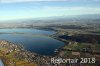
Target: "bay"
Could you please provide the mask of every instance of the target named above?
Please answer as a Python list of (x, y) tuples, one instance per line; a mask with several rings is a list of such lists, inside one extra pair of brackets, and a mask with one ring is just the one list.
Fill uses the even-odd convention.
[[(6, 29), (1, 29), (0, 28), (0, 32), (20, 32), (25, 33), (26, 32), (30, 32), (27, 34), (0, 34), (0, 39), (3, 40), (7, 40), (12, 42), (16, 44), (20, 44), (24, 46), (25, 49), (31, 52), (35, 52), (40, 54), (43, 55), (54, 55), (54, 50), (59, 48), (65, 45), (64, 44), (64, 43), (55, 39), (52, 38), (44, 35), (40, 35), (41, 34), (45, 34), (50, 35), (55, 33), (53, 31), (49, 32), (51, 31), (37, 30), (35, 28), (35, 32), (33, 28), (33, 30), (31, 29), (25, 29), (27, 30), (23, 29), (18, 29), (20, 30), (16, 29), (7, 29), (8, 30), (6, 31)], [(35, 35), (35, 34), (39, 34), (39, 35)]]

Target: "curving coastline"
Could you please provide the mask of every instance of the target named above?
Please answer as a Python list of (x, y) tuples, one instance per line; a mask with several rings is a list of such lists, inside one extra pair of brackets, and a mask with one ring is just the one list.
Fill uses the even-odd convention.
[(34, 52), (30, 52), (24, 49), (24, 47), (14, 44), (11, 42), (4, 40), (0, 40), (0, 58), (2, 58), (5, 66), (52, 66), (51, 62), (50, 61), (51, 57), (55, 57), (53, 56), (47, 56), (38, 54)]

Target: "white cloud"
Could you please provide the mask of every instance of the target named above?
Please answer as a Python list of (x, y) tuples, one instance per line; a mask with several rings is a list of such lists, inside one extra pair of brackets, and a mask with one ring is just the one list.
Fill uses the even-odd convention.
[[(11, 12), (13, 11), (9, 12), (9, 14), (5, 12), (7, 11), (3, 12), (5, 14), (2, 15), (0, 15), (0, 20), (4, 20), (17, 19), (31, 18), (47, 17), (54, 16), (61, 16), (66, 15), (67, 16), (72, 15), (76, 15), (89, 14), (100, 14), (100, 8), (98, 7), (95, 8), (91, 7), (58, 7), (60, 6), (56, 7), (49, 6), (45, 6), (39, 10), (30, 10), (24, 11), (26, 10), (22, 11), (18, 11), (16, 16), (16, 12)], [(2, 12), (0, 13), (2, 14)]]
[(0, 3), (10, 3), (23, 2), (30, 2), (43, 1), (70, 1), (68, 0), (0, 0)]
[(91, 8), (93, 7), (59, 7), (55, 6), (55, 7), (48, 6), (44, 6), (44, 9), (47, 10), (82, 10), (80, 11), (84, 10), (88, 10), (95, 11), (93, 10), (97, 11), (100, 10), (100, 8), (98, 7), (93, 8), (95, 7)]
[(31, 2), (44, 1), (68, 1), (72, 2), (75, 1), (73, 2), (78, 1), (76, 2), (80, 1), (85, 2), (90, 2), (88, 1), (92, 2), (90, 1), (99, 2), (100, 2), (100, 0), (0, 0), (0, 3), (10, 3), (23, 2)]
[(71, 15), (75, 14), (76, 14), (76, 15), (80, 13), (81, 14), (100, 14), (100, 8), (96, 7), (98, 8), (86, 7), (55, 7), (45, 6), (42, 10), (43, 12), (47, 12), (51, 11), (52, 12), (56, 12), (54, 13), (58, 12), (61, 13), (59, 12), (64, 12), (66, 14), (70, 14), (68, 15), (73, 14)]

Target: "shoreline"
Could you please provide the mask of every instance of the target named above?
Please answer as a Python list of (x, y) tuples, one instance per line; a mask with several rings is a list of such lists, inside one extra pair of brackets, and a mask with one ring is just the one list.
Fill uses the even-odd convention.
[[(3, 54), (2, 58), (5, 66), (8, 66), (9, 64), (14, 64), (14, 63), (17, 63), (17, 61), (16, 60), (13, 60), (13, 58), (17, 59), (21, 57), (23, 57), (21, 58), (21, 61), (22, 59), (25, 60), (25, 58), (27, 59), (27, 62), (29, 63), (29, 62), (34, 62), (35, 64), (38, 64), (38, 61), (43, 61), (40, 63), (39, 64), (43, 64), (43, 63), (46, 64), (45, 61), (46, 61), (46, 59), (48, 59), (49, 58), (49, 61), (51, 57), (54, 57), (54, 56), (46, 56), (46, 55), (41, 55), (34, 52), (30, 52), (30, 51), (25, 50), (22, 46), (19, 46), (10, 42), (5, 40), (0, 40), (0, 46), (4, 46), (4, 48), (8, 49), (9, 52), (5, 51), (0, 48), (0, 51), (3, 52), (2, 54)], [(12, 54), (12, 56), (11, 57), (9, 57), (9, 54)], [(17, 57), (16, 55), (18, 55)], [(41, 60), (39, 58), (41, 58)], [(15, 48), (13, 49), (13, 48)], [(17, 52), (15, 53), (15, 52)], [(7, 53), (5, 54), (5, 53)], [(16, 54), (16, 53), (18, 53)], [(6, 58), (6, 57), (8, 57)], [(26, 57), (24, 58), (24, 57)], [(44, 59), (45, 58), (45, 60)], [(10, 60), (8, 61), (8, 60)], [(3, 47), (2, 48), (3, 48)], [(12, 48), (12, 49), (11, 48)], [(3, 51), (4, 51), (4, 52)], [(12, 53), (13, 53), (13, 54)], [(20, 60), (19, 61), (20, 61)], [(8, 63), (7, 63), (8, 62)]]
[[(34, 62), (38, 65), (37, 66), (41, 65), (39, 66), (44, 66), (41, 64), (49, 64), (50, 66), (53, 66), (51, 65), (50, 65), (50, 61), (49, 63), (50, 59), (54, 57), (54, 58), (61, 57), (61, 58), (66, 57), (64, 55), (60, 56), (60, 53), (63, 52), (70, 50), (71, 49), (66, 48), (68, 49), (64, 49), (62, 48), (68, 45), (69, 45), (69, 42), (74, 43), (72, 44), (77, 43), (78, 42), (67, 41), (63, 39), (61, 39), (57, 37), (59, 34), (58, 35), (52, 34), (54, 35), (48, 35), (48, 37), (58, 40), (64, 43), (65, 45), (63, 47), (55, 49), (55, 55), (51, 56), (41, 55), (37, 53), (28, 51), (25, 49), (24, 49), (23, 45), (15, 45), (17, 44), (12, 45), (13, 47), (17, 46), (18, 49), (19, 47), (19, 52), (17, 54), (20, 56), (22, 56), (28, 59), (28, 62)], [(79, 55), (77, 55), (78, 57), (81, 53), (81, 52), (77, 52)], [(74, 53), (77, 51), (73, 51), (73, 50), (70, 52)], [(13, 44), (13, 43), (8, 41), (6, 42)], [(71, 55), (68, 57), (73, 56), (75, 55)], [(6, 41), (7, 40), (4, 40), (2, 41)], [(18, 62), (13, 61), (16, 63)], [(91, 55), (92, 54), (88, 55), (91, 56)], [(20, 59), (25, 59), (23, 58), (22, 58)], [(91, 43), (90, 46), (92, 45)], [(82, 52), (82, 54), (83, 53), (85, 52)], [(48, 65), (44, 65), (46, 66)], [(73, 45), (73, 46), (74, 46), (75, 45)], [(89, 53), (88, 52), (88, 54), (89, 54)], [(25, 57), (26, 56), (28, 57)], [(86, 57), (86, 56), (85, 55), (85, 57)], [(19, 57), (18, 56), (18, 58), (19, 58)], [(42, 62), (41, 63), (41, 61), (42, 61)], [(71, 44), (70, 44), (70, 45), (71, 45)]]

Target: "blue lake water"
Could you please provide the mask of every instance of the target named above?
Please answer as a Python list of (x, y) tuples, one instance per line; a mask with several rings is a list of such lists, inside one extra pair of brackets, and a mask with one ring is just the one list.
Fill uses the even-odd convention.
[(23, 29), (19, 28), (21, 29), (0, 29), (0, 33), (21, 33), (34, 34), (43, 34), (50, 35), (56, 33), (53, 31), (47, 31), (43, 30), (31, 29)]
[[(64, 46), (64, 43), (55, 39), (45, 36), (41, 35), (40, 34), (51, 35), (55, 33), (52, 31), (48, 31), (33, 29), (0, 29), (0, 32), (4, 32), (9, 33), (7, 32), (11, 33), (16, 32), (21, 33), (25, 33), (27, 34), (0, 34), (0, 39), (4, 39), (12, 42), (16, 44), (22, 44), (26, 50), (33, 52), (34, 52), (44, 55), (54, 55), (54, 50), (63, 46)], [(39, 35), (35, 35), (35, 34), (39, 34)], [(28, 34), (26, 33), (28, 32)]]

